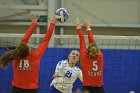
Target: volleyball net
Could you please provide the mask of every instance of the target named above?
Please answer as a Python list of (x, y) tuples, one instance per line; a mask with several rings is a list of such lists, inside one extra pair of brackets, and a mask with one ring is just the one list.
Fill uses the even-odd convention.
[[(97, 44), (101, 49), (104, 55), (104, 82), (106, 93), (129, 93), (129, 91), (134, 91), (137, 93), (140, 91), (140, 79), (139, 81), (140, 73), (140, 56), (139, 58), (140, 52), (140, 37), (138, 36), (116, 36), (98, 35), (94, 35)], [(54, 72), (57, 62), (61, 60), (67, 59), (68, 54), (70, 50), (75, 49), (79, 50), (79, 39), (78, 35), (52, 35), (51, 39), (49, 43), (48, 47), (41, 60), (40, 69), (39, 83), (40, 87), (39, 89), (39, 93), (47, 93), (50, 84), (52, 80), (52, 76)], [(1, 33), (0, 36), (0, 55), (1, 55), (7, 51), (8, 51), (15, 48), (20, 42), (24, 34), (9, 34)], [(0, 69), (0, 93), (10, 93), (11, 87), (11, 83), (13, 74), (11, 64), (10, 64), (6, 70), (4, 70)], [(41, 42), (44, 36), (44, 34), (33, 34), (29, 41), (29, 45), (33, 48), (36, 48)], [(82, 87), (82, 83), (80, 81), (76, 81), (74, 84), (73, 91), (77, 89)], [(85, 36), (84, 35), (85, 39), (87, 46), (88, 44), (88, 38), (86, 34)]]

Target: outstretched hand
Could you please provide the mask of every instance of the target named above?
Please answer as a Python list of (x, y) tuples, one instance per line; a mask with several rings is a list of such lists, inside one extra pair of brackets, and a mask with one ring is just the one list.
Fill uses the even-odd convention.
[(33, 14), (30, 16), (30, 20), (31, 19), (33, 23), (37, 23), (38, 19), (39, 19), (40, 15), (36, 14)]
[(76, 18), (75, 19), (75, 23), (77, 27), (77, 28), (81, 28), (81, 23), (78, 17)]
[(85, 18), (83, 22), (82, 21), (83, 26), (84, 26), (88, 29), (90, 29), (90, 23), (89, 19)]

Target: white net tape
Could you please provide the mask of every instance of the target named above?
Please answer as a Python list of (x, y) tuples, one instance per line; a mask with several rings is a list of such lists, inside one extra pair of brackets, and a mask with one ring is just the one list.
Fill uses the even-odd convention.
[[(94, 35), (95, 39), (97, 43), (100, 48), (111, 49), (140, 49), (140, 36), (116, 36), (100, 35)], [(78, 35), (52, 35), (50, 42), (48, 47), (55, 47), (72, 48), (79, 48), (79, 39)], [(0, 45), (3, 46), (16, 46), (21, 40), (24, 35), (25, 34), (9, 34), (1, 33), (0, 36)], [(33, 34), (30, 39), (29, 42), (29, 44), (33, 47), (34, 47), (38, 46), (41, 42), (41, 41), (44, 36), (44, 34)], [(86, 34), (85, 36), (85, 40), (88, 46), (88, 39)]]

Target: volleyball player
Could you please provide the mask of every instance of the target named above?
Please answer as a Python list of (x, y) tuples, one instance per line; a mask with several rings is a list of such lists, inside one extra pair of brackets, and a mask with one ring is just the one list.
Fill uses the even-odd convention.
[(82, 82), (82, 72), (80, 68), (74, 65), (78, 62), (79, 62), (79, 58), (80, 56), (79, 51), (75, 50), (72, 50), (70, 54), (68, 56), (68, 60), (62, 60), (58, 62), (56, 68), (55, 72), (53, 76), (54, 78), (50, 85), (50, 87), (48, 93), (72, 93), (72, 90), (73, 84), (76, 80), (78, 77)]
[(13, 60), (12, 64), (14, 75), (13, 74), (12, 87), (12, 93), (37, 93), (39, 85), (38, 84), (39, 73), (40, 65), (40, 60), (47, 47), (53, 32), (53, 30), (57, 21), (56, 21), (55, 17), (51, 22), (50, 25), (46, 34), (45, 35), (45, 36), (41, 43), (36, 49), (31, 51), (31, 49), (28, 44), (27, 45), (29, 39), (36, 28), (37, 26), (37, 21), (39, 18), (39, 16), (35, 15), (34, 17), (33, 15), (32, 23), (26, 32), (26, 33), (21, 42), (17, 47), (16, 49), (9, 52), (3, 55), (0, 59), (0, 66), (3, 68), (5, 68), (8, 64), (9, 61)]
[(103, 59), (103, 55), (101, 51), (98, 46), (97, 46), (93, 36), (92, 33), (90, 26), (90, 21), (87, 19), (84, 20), (83, 24), (86, 28), (87, 30), (89, 45), (88, 43), (88, 48), (86, 48), (86, 44), (84, 39), (84, 35), (81, 27), (80, 21), (77, 17), (75, 20), (75, 22), (77, 31), (79, 36), (80, 42), (80, 51), (81, 59), (82, 63), (81, 61), (83, 76), (83, 93), (105, 93), (103, 85), (103, 65), (104, 67)]

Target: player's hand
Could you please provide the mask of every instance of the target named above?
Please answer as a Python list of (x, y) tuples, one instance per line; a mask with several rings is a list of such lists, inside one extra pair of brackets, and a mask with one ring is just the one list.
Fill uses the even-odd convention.
[(57, 78), (61, 76), (57, 73), (54, 73), (53, 78)]
[(82, 21), (83, 26), (84, 26), (88, 29), (90, 29), (90, 23), (89, 19), (85, 18), (83, 22)]
[(33, 14), (30, 16), (30, 20), (31, 19), (33, 23), (37, 23), (38, 19), (39, 19), (40, 15), (36, 14)]
[(56, 24), (57, 22), (56, 18), (54, 16), (53, 19), (52, 18), (51, 23)]
[(76, 18), (75, 19), (75, 23), (77, 27), (77, 28), (81, 28), (81, 23), (78, 17)]

